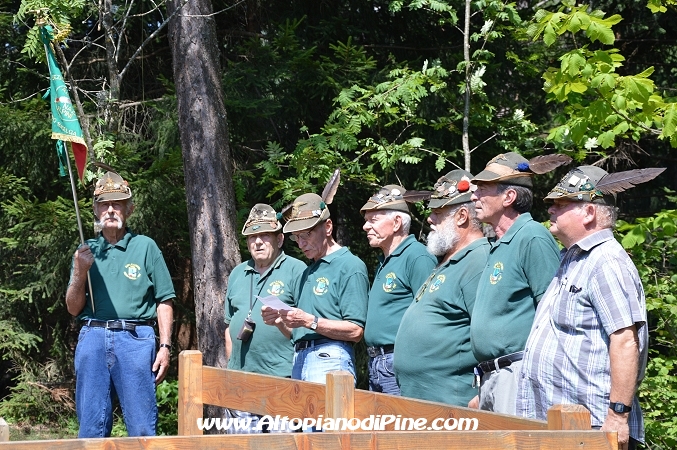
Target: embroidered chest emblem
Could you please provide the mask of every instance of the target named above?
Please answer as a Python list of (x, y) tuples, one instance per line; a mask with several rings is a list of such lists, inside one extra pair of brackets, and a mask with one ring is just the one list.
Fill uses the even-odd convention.
[(382, 285), (384, 291), (389, 293), (393, 291), (397, 286), (396, 282), (395, 282), (397, 278), (396, 274), (393, 272), (391, 272), (386, 275), (386, 279), (384, 284)]
[(267, 291), (268, 293), (272, 295), (279, 296), (283, 294), (285, 292), (283, 288), (284, 288), (284, 283), (281, 281), (277, 280), (270, 283), (270, 287)]
[(494, 265), (492, 273), (490, 275), (489, 280), (491, 284), (496, 284), (501, 280), (504, 268), (503, 263), (499, 262), (498, 262)]
[(429, 291), (431, 293), (437, 291), (444, 282), (445, 282), (446, 276), (442, 274), (438, 275), (430, 286)]
[(130, 263), (125, 265), (125, 269), (124, 274), (127, 278), (131, 280), (135, 280), (139, 278), (141, 275), (141, 270), (139, 266), (136, 264)]
[(313, 291), (316, 295), (320, 296), (325, 294), (328, 291), (329, 287), (329, 283), (330, 283), (328, 279), (324, 277), (321, 277), (316, 279), (316, 286), (313, 287)]

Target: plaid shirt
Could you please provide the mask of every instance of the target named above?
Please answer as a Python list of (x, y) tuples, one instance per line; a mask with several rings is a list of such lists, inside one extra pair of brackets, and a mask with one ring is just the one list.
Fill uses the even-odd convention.
[[(643, 378), (647, 360), (648, 338), (645, 298), (638, 272), (626, 252), (615, 239), (611, 230), (606, 229), (588, 236), (562, 252), (562, 260), (557, 273), (540, 302), (526, 346), (519, 382), (516, 405), (517, 415), (546, 420), (548, 407), (558, 404), (581, 404), (591, 411), (592, 426), (601, 426), (607, 416), (611, 382), (610, 374), (609, 335), (620, 329), (635, 325), (638, 331), (640, 358), (636, 389)], [(638, 399), (635, 394), (629, 418), (630, 437), (644, 442), (644, 424)]]

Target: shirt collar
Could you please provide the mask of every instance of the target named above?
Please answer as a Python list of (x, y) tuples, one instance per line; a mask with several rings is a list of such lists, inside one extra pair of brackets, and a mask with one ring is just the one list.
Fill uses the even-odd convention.
[(582, 250), (587, 252), (598, 245), (607, 241), (614, 239), (613, 233), (611, 229), (607, 228), (596, 232), (585, 237), (572, 245), (572, 247), (576, 246)]
[(527, 222), (532, 220), (532, 215), (528, 212), (524, 212), (526, 213), (521, 213), (515, 221), (501, 238), (495, 241), (494, 245), (498, 245), (502, 242), (509, 243), (516, 234)]
[(113, 247), (117, 247), (126, 250), (130, 240), (133, 236), (133, 234), (129, 228), (125, 228), (125, 234), (122, 239), (117, 242), (116, 244), (112, 244), (107, 241), (101, 232), (99, 234), (99, 240), (101, 244), (102, 248), (106, 250)]
[[(261, 278), (265, 278), (269, 272), (280, 267), (282, 263), (287, 257), (283, 250), (263, 274), (261, 274)], [(247, 262), (247, 266), (245, 267), (245, 271), (256, 272), (255, 265), (253, 258)]]
[(350, 250), (346, 247), (341, 247), (341, 248), (331, 253), (320, 258), (319, 259), (317, 262), (321, 260), (325, 261), (327, 263), (331, 263), (332, 260), (335, 259), (349, 251)]
[[(399, 245), (397, 246), (393, 252), (391, 252), (388, 258), (401, 255), (406, 249), (416, 241), (414, 234), (409, 234), (405, 239), (401, 241)], [(379, 262), (383, 263), (386, 259), (381, 251), (377, 257)]]
[(457, 262), (461, 260), (472, 251), (482, 245), (488, 242), (487, 238), (483, 237), (478, 239), (477, 239), (464, 247), (455, 254), (444, 264), (445, 266), (453, 262)]

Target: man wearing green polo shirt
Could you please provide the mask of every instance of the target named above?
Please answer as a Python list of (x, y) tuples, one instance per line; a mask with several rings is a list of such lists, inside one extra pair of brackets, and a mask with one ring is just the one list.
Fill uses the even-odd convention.
[(403, 314), (412, 302), (415, 294), (438, 262), (414, 236), (409, 234), (411, 218), (407, 204), (403, 198), (405, 190), (401, 185), (387, 185), (374, 194), (360, 210), (365, 218), (364, 226), (370, 246), (380, 248), (382, 252), (369, 295), (369, 302), (364, 336), (369, 357), (369, 390), (395, 395), (400, 395), (393, 367), (393, 356), (395, 339)]
[[(134, 209), (131, 189), (118, 173), (108, 171), (96, 184), (93, 207), (97, 226), (101, 231), (97, 238), (89, 240), (75, 252), (70, 280), (66, 295), (67, 310), (83, 323), (75, 353), (76, 391), (76, 410), (80, 427), (78, 437), (83, 438), (110, 436), (113, 419), (112, 399), (118, 396), (129, 436), (142, 436), (155, 435), (157, 420), (155, 386), (163, 380), (168, 370), (173, 316), (172, 301), (175, 296), (173, 284), (161, 252), (153, 240), (145, 236), (133, 234), (124, 224)], [(158, 325), (160, 346), (156, 354), (155, 319)], [(93, 295), (88, 291), (88, 271)]]
[(283, 323), (291, 329), (295, 351), (291, 378), (321, 383), (326, 383), (326, 374), (331, 371), (347, 370), (356, 378), (354, 353), (351, 343), (361, 340), (366, 319), (367, 307), (368, 278), (365, 264), (346, 248), (339, 245), (332, 237), (333, 226), (329, 211), (321, 197), (315, 194), (304, 194), (295, 199), (284, 227), (284, 232), (290, 232), (304, 254), (313, 263), (304, 271), (301, 282), (298, 308), (278, 311)]
[[(276, 211), (268, 204), (256, 204), (251, 210), (242, 230), (252, 258), (233, 269), (229, 278), (225, 306), (225, 320), (226, 324), (225, 343), (229, 369), (251, 372), (282, 377), (290, 377), (294, 350), (290, 340), (290, 330), (279, 320), (272, 320), (267, 327), (260, 311), (270, 308), (261, 304), (258, 298), (274, 295), (289, 306), (295, 306), (298, 295), (298, 285), (306, 265), (297, 259), (286, 255), (282, 249), (284, 237)], [(240, 419), (240, 426), (233, 425), (227, 432), (248, 434), (288, 430), (259, 429), (258, 424), (260, 416), (237, 410), (228, 410), (231, 417)]]
[(436, 185), (429, 204), (432, 211), (428, 219), (432, 229), (428, 237), (428, 250), (441, 259), (418, 292), (403, 317), (395, 341), (395, 372), (403, 396), (463, 406), (476, 394), (473, 388), (473, 369), (477, 364), (470, 345), (470, 326), (476, 295), (476, 289), (489, 252), (489, 243), (483, 235), (473, 204), (470, 200), (472, 174), (463, 170), (454, 170), (439, 179)]
[(529, 212), (533, 201), (531, 176), (543, 173), (572, 160), (564, 155), (549, 155), (545, 164), (539, 164), (536, 157), (530, 161), (513, 152), (494, 157), (472, 181), (478, 186), (472, 196), (479, 220), (491, 225), (496, 235), (496, 241), (492, 243), (490, 254), (477, 288), (477, 295), (470, 328), (473, 353), (479, 362), (476, 371), (480, 393), (467, 406), (508, 414), (514, 414), (518, 377), (525, 345), (538, 303), (545, 292), (559, 265), (559, 248), (545, 227), (533, 220)]

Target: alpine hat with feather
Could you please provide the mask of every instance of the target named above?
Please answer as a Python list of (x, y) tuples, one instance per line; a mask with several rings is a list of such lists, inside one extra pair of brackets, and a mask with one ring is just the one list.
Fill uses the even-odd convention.
[(408, 206), (403, 196), (406, 191), (404, 187), (397, 185), (386, 185), (371, 197), (360, 210), (361, 214), (364, 215), (367, 211), (384, 210), (394, 210), (403, 212), (408, 214), (409, 212)]
[(570, 163), (572, 159), (568, 155), (557, 154), (537, 156), (529, 160), (518, 154), (513, 152), (500, 154), (491, 159), (487, 164), (484, 170), (477, 174), (472, 180), (473, 183), (503, 183), (532, 188), (533, 185), (531, 177), (535, 174), (543, 174), (549, 172), (557, 167)]
[(306, 230), (313, 228), (320, 222), (329, 218), (330, 214), (328, 206), (332, 201), (340, 183), (340, 170), (336, 169), (331, 177), (325, 186), (321, 196), (313, 193), (304, 194), (296, 198), (292, 204), (288, 205), (282, 210), (282, 214), (286, 222), (283, 229), (283, 233), (288, 233)]
[(429, 208), (441, 208), (462, 203), (469, 202), (472, 191), (472, 185), (470, 181), (473, 177), (472, 173), (459, 169), (451, 171), (437, 180), (429, 202)]
[(576, 201), (597, 203), (611, 206), (615, 206), (617, 193), (622, 192), (639, 184), (652, 180), (663, 172), (665, 168), (657, 168), (637, 169), (610, 174), (601, 168), (594, 166), (580, 166), (567, 173), (545, 198), (546, 202), (558, 199), (564, 199), (572, 201)]

